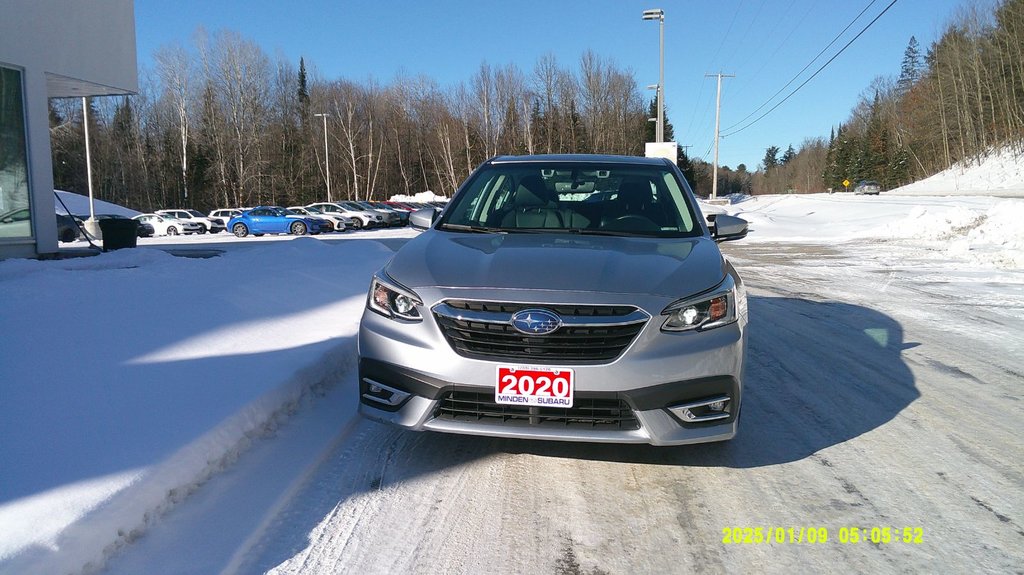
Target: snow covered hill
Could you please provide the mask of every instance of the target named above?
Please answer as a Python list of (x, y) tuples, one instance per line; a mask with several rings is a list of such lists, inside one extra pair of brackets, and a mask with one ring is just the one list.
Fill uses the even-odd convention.
[(1024, 198), (1024, 152), (1010, 148), (1006, 148), (977, 161), (963, 162), (923, 180), (884, 193), (890, 195), (938, 196), (959, 195), (993, 195), (1001, 197)]

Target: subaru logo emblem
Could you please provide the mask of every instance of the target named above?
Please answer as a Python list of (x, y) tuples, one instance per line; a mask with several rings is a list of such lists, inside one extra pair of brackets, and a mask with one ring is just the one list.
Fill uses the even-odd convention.
[(560, 317), (549, 311), (541, 309), (528, 309), (519, 311), (512, 315), (510, 322), (513, 327), (518, 331), (524, 334), (531, 335), (546, 335), (555, 331), (561, 327), (562, 323)]

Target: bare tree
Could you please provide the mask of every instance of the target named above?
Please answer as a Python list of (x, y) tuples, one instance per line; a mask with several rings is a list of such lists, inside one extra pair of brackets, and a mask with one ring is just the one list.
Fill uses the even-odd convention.
[(190, 125), (189, 112), (193, 105), (194, 97), (191, 81), (192, 75), (192, 61), (183, 46), (176, 44), (159, 49), (153, 58), (163, 87), (163, 96), (169, 103), (176, 115), (179, 149), (177, 150), (180, 168), (180, 183), (183, 201), (186, 206), (189, 200), (188, 149), (190, 134)]

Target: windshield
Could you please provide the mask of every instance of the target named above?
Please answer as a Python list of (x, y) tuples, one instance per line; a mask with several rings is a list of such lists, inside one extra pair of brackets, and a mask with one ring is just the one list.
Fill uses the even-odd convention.
[(186, 212), (191, 215), (197, 217), (205, 217), (205, 215), (200, 212), (196, 210), (187, 210)]
[(505, 232), (559, 232), (666, 237), (700, 236), (703, 232), (688, 194), (669, 166), (610, 163), (531, 163), (492, 164), (480, 170), (454, 200), (440, 224), (440, 229)]

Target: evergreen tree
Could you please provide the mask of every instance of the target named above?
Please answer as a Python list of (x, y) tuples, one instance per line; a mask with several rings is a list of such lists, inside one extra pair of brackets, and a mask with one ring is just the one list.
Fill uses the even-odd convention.
[(308, 91), (307, 76), (306, 70), (304, 62), (304, 58), (300, 57), (300, 64), (298, 74), (298, 81), (297, 96), (300, 116), (303, 129), (307, 126), (309, 118), (310, 108), (310, 100)]
[[(656, 142), (657, 122), (656, 123), (657, 114), (657, 98), (652, 98), (648, 107), (648, 118), (654, 118), (656, 121), (648, 121), (645, 129), (644, 142)], [(674, 129), (669, 119), (668, 109), (664, 109), (664, 141), (669, 142), (675, 141)]]
[(883, 120), (880, 111), (880, 95), (876, 92), (871, 107), (867, 130), (861, 148), (861, 160), (857, 176), (858, 179), (870, 179), (885, 183), (889, 179), (888, 170), (890, 152), (889, 147), (889, 131)]
[(544, 151), (551, 152), (542, 146), (548, 141), (548, 136), (547, 123), (544, 115), (541, 111), (541, 107), (539, 99), (534, 99), (531, 107), (530, 124), (530, 129), (532, 130), (534, 143), (537, 152)]
[(677, 166), (683, 174), (687, 181), (693, 185), (695, 176), (695, 172), (694, 165), (683, 147), (683, 146), (677, 144)]
[(901, 73), (897, 85), (898, 90), (901, 95), (906, 94), (914, 84), (915, 84), (922, 78), (922, 58), (916, 37), (912, 36), (905, 51), (901, 67)]
[(789, 164), (796, 156), (796, 153), (792, 145), (790, 144), (780, 160), (780, 164), (784, 166)]
[(887, 189), (900, 186), (905, 185), (911, 182), (910, 166), (910, 155), (907, 149), (900, 145), (894, 152), (888, 167), (889, 178), (887, 184)]
[(777, 167), (779, 163), (778, 155), (780, 150), (778, 146), (772, 146), (768, 148), (767, 147), (765, 155), (762, 161), (763, 167), (765, 172), (768, 172)]

